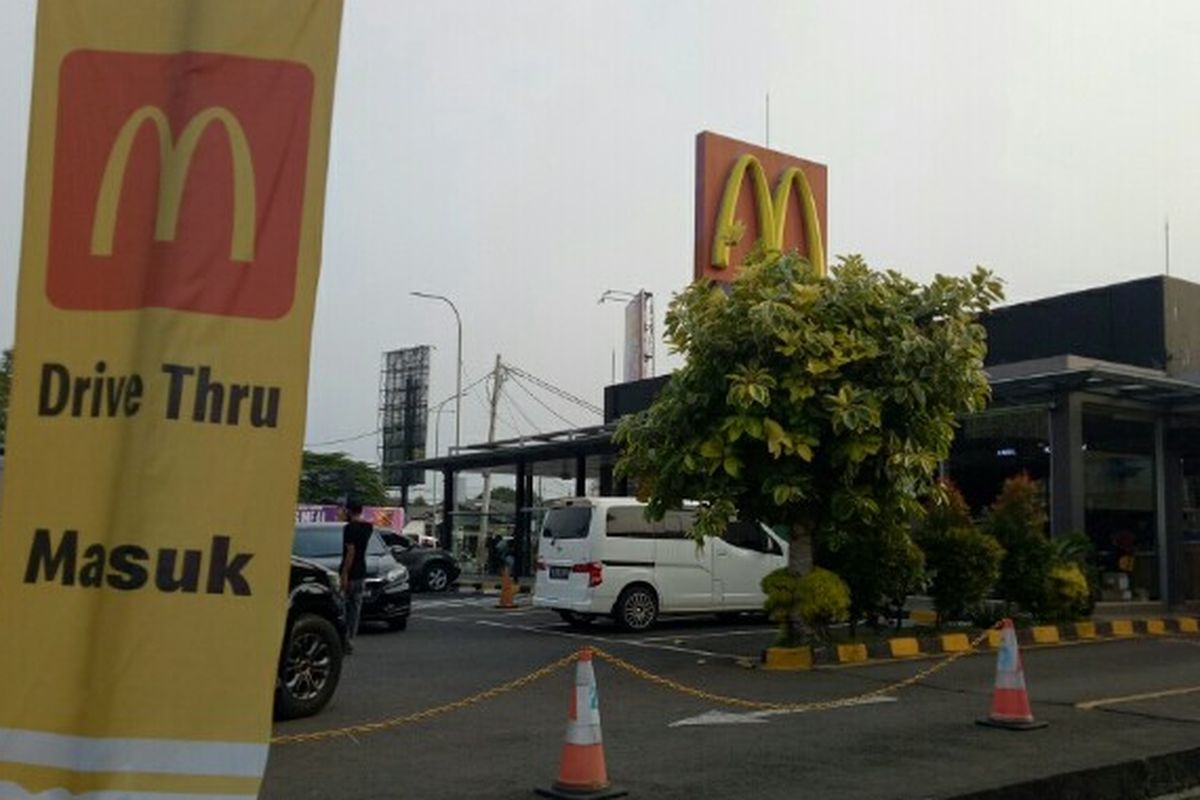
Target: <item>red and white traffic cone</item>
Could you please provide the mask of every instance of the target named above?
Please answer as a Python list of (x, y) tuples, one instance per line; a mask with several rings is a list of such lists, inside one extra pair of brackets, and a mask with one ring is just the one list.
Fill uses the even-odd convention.
[(1011, 619), (1005, 619), (1002, 624), (1000, 646), (998, 650), (996, 678), (991, 710), (988, 717), (977, 721), (981, 725), (1014, 730), (1031, 730), (1046, 727), (1048, 723), (1035, 721), (1031, 711), (1015, 629)]
[(559, 776), (550, 789), (538, 788), (534, 791), (540, 796), (565, 800), (601, 800), (626, 796), (629, 792), (612, 786), (608, 780), (603, 749), (597, 687), (590, 648), (582, 648), (576, 668), (575, 686), (572, 694)]
[(500, 598), (496, 608), (507, 610), (512, 610), (520, 607), (515, 601), (517, 587), (509, 569), (506, 566), (502, 571), (502, 578)]

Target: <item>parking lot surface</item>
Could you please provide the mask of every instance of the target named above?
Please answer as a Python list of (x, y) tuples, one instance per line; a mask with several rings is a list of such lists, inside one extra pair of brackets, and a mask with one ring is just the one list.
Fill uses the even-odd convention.
[[(965, 657), (927, 680), (882, 701), (819, 712), (766, 713), (724, 706), (662, 687), (601, 660), (596, 667), (609, 775), (636, 796), (660, 798), (942, 798), (1059, 773), (1195, 747), (1200, 731), (1200, 640), (1140, 639), (1029, 650), (1023, 654), (1035, 715), (1051, 724), (1041, 732), (1017, 733), (976, 727), (974, 721), (987, 713), (994, 675), (994, 656)], [(599, 620), (589, 631), (572, 630), (551, 613), (530, 609), (498, 611), (495, 597), (466, 593), (418, 596), (407, 632), (363, 631), (332, 704), (317, 717), (276, 725), (276, 736), (315, 733), (321, 738), (272, 746), (263, 798), (524, 798), (556, 778), (574, 667), (566, 667), (508, 694), (418, 722), (344, 734), (336, 731), (439, 706), (526, 675), (590, 643), (659, 676), (720, 694), (783, 703), (851, 697), (907, 677), (932, 663), (926, 660), (776, 674), (752, 667), (774, 635), (770, 626), (748, 619), (720, 622), (710, 617), (667, 621), (652, 632), (631, 636)]]

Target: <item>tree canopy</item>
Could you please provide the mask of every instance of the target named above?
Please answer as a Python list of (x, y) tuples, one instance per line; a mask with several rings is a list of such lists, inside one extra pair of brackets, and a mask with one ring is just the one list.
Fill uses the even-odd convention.
[(387, 497), (379, 469), (365, 462), (354, 460), (344, 453), (317, 453), (305, 450), (303, 455), (299, 489), (299, 502), (316, 504), (338, 502), (348, 498), (357, 500), (365, 505), (386, 505)]
[(843, 257), (826, 278), (799, 256), (768, 253), (746, 264), (728, 289), (696, 282), (673, 299), (666, 318), (667, 345), (686, 359), (647, 411), (623, 418), (616, 435), (622, 451), (617, 473), (634, 479), (653, 517), (688, 500), (700, 502), (697, 536), (720, 534), (731, 515), (787, 525), (793, 541), (790, 564), (794, 573), (811, 568), (813, 536), (832, 549), (859, 530), (890, 526), (921, 512), (921, 500), (933, 489), (938, 463), (948, 455), (958, 415), (983, 408), (990, 394), (982, 363), (986, 352), (985, 331), (975, 318), (1003, 296), (999, 280), (982, 268), (963, 278), (940, 276), (924, 286), (894, 271), (874, 271), (859, 256)]

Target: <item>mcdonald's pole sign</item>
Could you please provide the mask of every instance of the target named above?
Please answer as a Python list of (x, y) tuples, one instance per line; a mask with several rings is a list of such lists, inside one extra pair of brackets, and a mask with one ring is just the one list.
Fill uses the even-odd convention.
[(748, 252), (760, 240), (766, 248), (781, 251), (797, 250), (811, 261), (823, 275), (825, 268), (827, 168), (823, 165), (707, 132), (697, 135), (697, 170), (695, 280), (732, 281)]
[(256, 797), (266, 761), (275, 677), (283, 633), (291, 538), (304, 422), (311, 322), (317, 274), (341, 0), (41, 0), (38, 14), (16, 340), (0, 545), (0, 797), (104, 800)]

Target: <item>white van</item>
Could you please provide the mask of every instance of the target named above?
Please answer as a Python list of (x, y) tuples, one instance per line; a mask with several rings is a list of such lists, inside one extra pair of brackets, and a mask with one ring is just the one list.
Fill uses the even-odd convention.
[(787, 544), (763, 524), (732, 521), (723, 536), (698, 544), (691, 536), (694, 511), (669, 511), (661, 522), (646, 521), (644, 504), (633, 498), (604, 498), (563, 499), (549, 504), (539, 541), (533, 605), (555, 610), (570, 624), (583, 625), (602, 615), (611, 615), (622, 628), (635, 631), (650, 629), (660, 614), (714, 612), (719, 614), (762, 610), (764, 597), (759, 584), (764, 576), (787, 563)]

